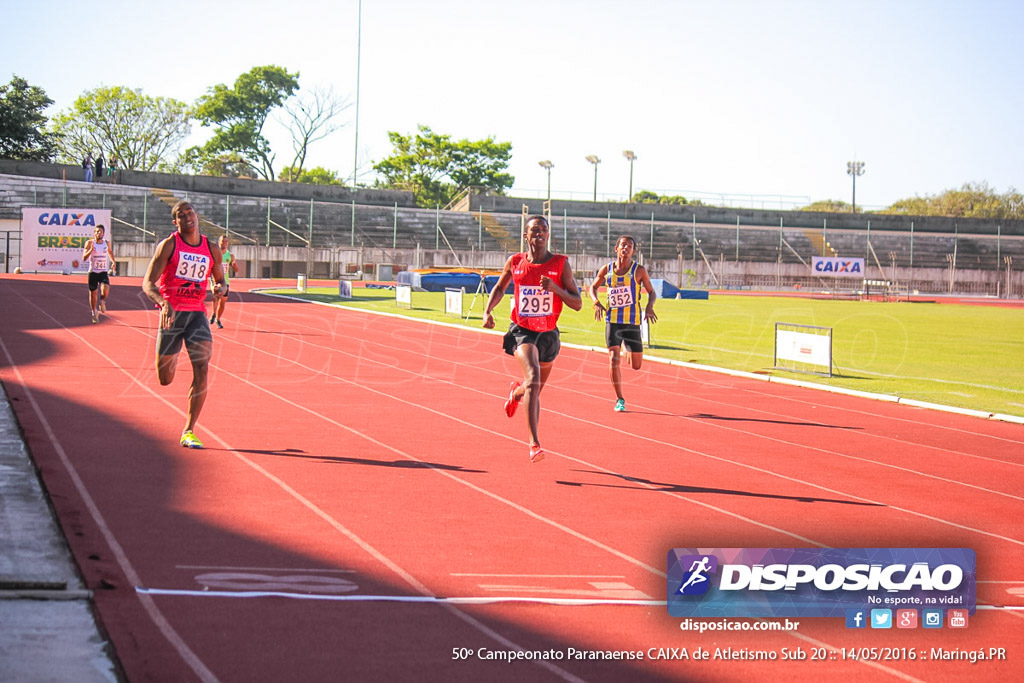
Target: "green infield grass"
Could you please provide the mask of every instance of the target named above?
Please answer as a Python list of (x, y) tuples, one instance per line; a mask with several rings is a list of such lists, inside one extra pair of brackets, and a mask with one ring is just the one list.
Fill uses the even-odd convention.
[[(1024, 309), (951, 303), (923, 303), (819, 300), (807, 298), (712, 294), (709, 300), (660, 300), (655, 304), (659, 321), (651, 327), (651, 347), (645, 351), (647, 355), (742, 371), (764, 373), (833, 386), (1015, 416), (1024, 416)], [(340, 301), (334, 288), (310, 288), (302, 295), (293, 288), (267, 291), (341, 306), (480, 327), (485, 296), (465, 295), (463, 317), (444, 314), (444, 293), (413, 292), (411, 309), (396, 307), (394, 290), (354, 288), (352, 300)], [(834, 374), (832, 378), (773, 369), (775, 322), (832, 327)], [(604, 322), (595, 321), (587, 294), (581, 312), (564, 309), (559, 323), (563, 342), (604, 348)], [(507, 325), (510, 296), (505, 297), (494, 313), (499, 330)]]

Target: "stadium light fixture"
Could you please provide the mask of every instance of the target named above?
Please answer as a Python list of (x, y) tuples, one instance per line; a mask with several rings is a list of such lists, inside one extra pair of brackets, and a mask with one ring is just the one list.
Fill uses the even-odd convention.
[(551, 169), (554, 164), (549, 160), (544, 160), (539, 162), (539, 165), (547, 170), (547, 200), (550, 201), (551, 197)]
[(629, 184), (629, 191), (627, 197), (627, 202), (631, 202), (633, 195), (632, 191), (633, 183), (633, 163), (637, 157), (632, 150), (623, 150), (623, 156), (628, 160), (630, 165)]
[(852, 213), (856, 213), (856, 178), (864, 174), (864, 162), (858, 161), (854, 161), (850, 162), (847, 162), (847, 174), (851, 176), (853, 185), (852, 202)]
[(594, 180), (593, 201), (596, 202), (597, 196), (597, 172), (598, 164), (601, 163), (600, 158), (595, 155), (588, 155), (585, 159), (589, 162), (594, 165)]

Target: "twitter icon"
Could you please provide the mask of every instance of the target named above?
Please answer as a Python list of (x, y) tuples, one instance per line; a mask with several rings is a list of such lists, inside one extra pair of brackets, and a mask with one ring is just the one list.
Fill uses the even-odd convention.
[(871, 609), (871, 627), (877, 629), (892, 629), (892, 611), (889, 609)]

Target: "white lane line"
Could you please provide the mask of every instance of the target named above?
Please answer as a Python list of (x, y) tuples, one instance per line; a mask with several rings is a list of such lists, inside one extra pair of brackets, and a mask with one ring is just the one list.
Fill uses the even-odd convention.
[[(641, 440), (765, 474), (857, 501), (885, 507), (942, 524), (1003, 540), (1024, 547), (1024, 541), (943, 519), (929, 514), (855, 495), (752, 465), (738, 462), (640, 434), (612, 427), (605, 422), (597, 422), (554, 410), (548, 412), (595, 427), (619, 433), (635, 440)], [(406, 400), (366, 385), (361, 385), (347, 378), (305, 365), (294, 359), (284, 359), (289, 363), (335, 382), (344, 383), (418, 409), (423, 410), (474, 429), (520, 443), (516, 439), (422, 404)], [(644, 487), (689, 502), (808, 543), (823, 547), (827, 545), (774, 526), (740, 515), (711, 504), (670, 491), (659, 490), (657, 486), (642, 482), (635, 482)], [(222, 368), (220, 371), (324, 420), (368, 439), (375, 443), (380, 443), (365, 435), (311, 409), (287, 399)], [(548, 454), (553, 454), (606, 473), (623, 476), (615, 472), (578, 458), (548, 450)], [(233, 340), (226, 340), (233, 344), (282, 360), (271, 352)], [(432, 378), (436, 382), (448, 384), (462, 390), (467, 390), (490, 396), (485, 392), (455, 384), (447, 380)], [(354, 354), (302, 340), (303, 344), (355, 357)], [(427, 378), (423, 374), (389, 366), (390, 371), (397, 370), (413, 376)], [(453, 477), (468, 487), (477, 488), (469, 482)]]
[[(227, 451), (274, 483), (325, 522), (394, 572), (416, 590), (428, 597), (432, 594), (428, 588), (394, 562), (349, 530), (286, 483), (240, 453), (211, 430), (205, 429), (207, 433)], [(80, 493), (87, 502), (110, 545), (130, 582), (137, 587), (144, 584), (109, 529), (63, 450), (59, 445), (46, 419), (1, 339), (0, 343), (27, 394), (31, 397), (34, 408), (46, 427), (63, 461), (76, 481), (76, 487), (81, 486)], [(150, 616), (161, 631), (202, 681), (212, 683), (218, 680), (184, 642), (180, 636), (170, 625), (152, 601), (150, 593), (138, 593)], [(184, 418), (184, 412), (153, 391), (85, 338), (65, 326), (46, 311), (22, 297), (66, 332), (76, 338), (150, 395)], [(508, 649), (520, 650), (524, 648), (470, 615), (447, 603), (441, 603), (445, 610)], [(535, 664), (562, 679), (574, 683), (584, 683), (578, 677), (544, 660), (533, 660)], [(124, 325), (144, 336), (151, 336), (148, 332)]]
[(600, 605), (623, 606), (666, 606), (666, 601), (651, 599), (566, 598), (531, 596), (453, 596), (449, 597), (432, 595), (331, 595), (298, 593), (278, 591), (213, 591), (164, 589), (136, 587), (136, 592), (142, 595), (215, 598), (255, 598), (278, 597), (305, 600), (335, 602), (389, 602), (448, 605), (471, 604), (528, 603), (569, 606), (591, 606)]
[(530, 574), (508, 573), (456, 573), (452, 572), (450, 576), (463, 577), (488, 578), (547, 578), (570, 579), (625, 579), (625, 576), (617, 575), (585, 575), (563, 574)]
[(235, 571), (251, 571), (301, 573), (357, 573), (358, 570), (348, 569), (312, 568), (284, 568), (262, 567), (243, 567), (229, 566), (207, 565), (175, 565), (175, 569), (198, 570), (212, 570)]
[[(457, 324), (411, 317), (399, 314), (351, 307), (278, 294), (271, 294), (256, 289), (252, 292), (264, 296), (323, 306), (346, 313), (395, 318), (411, 322), (421, 323), (477, 333), (499, 334), (501, 333)], [(828, 409), (868, 416), (875, 419), (901, 422), (926, 426), (933, 429), (958, 432), (981, 438), (986, 438), (1016, 444), (1024, 444), (1024, 440), (1011, 439), (988, 434), (981, 434), (956, 427), (867, 411), (844, 406), (830, 405)], [(746, 372), (735, 371), (715, 366), (686, 362), (645, 354), (645, 359), (658, 364), (726, 377), (754, 378), (765, 382), (769, 377)], [(818, 404), (794, 397), (784, 397), (777, 394), (769, 394), (751, 386), (744, 386), (740, 391), (808, 405)], [(606, 349), (567, 343), (563, 343), (563, 347), (606, 354)], [(812, 383), (806, 383), (801, 385), (816, 391), (830, 393), (843, 393), (828, 386)], [(896, 400), (900, 398), (860, 392), (863, 397), (875, 400)], [(1005, 463), (1006, 461), (956, 451), (952, 453), (969, 457), (977, 457)], [(734, 407), (736, 405), (714, 401), (709, 403)], [(926, 448), (936, 448), (915, 442), (905, 442)], [(935, 405), (956, 412), (956, 407), (942, 406)], [(758, 412), (771, 415), (776, 414), (752, 408)], [(1023, 466), (1024, 463), (1006, 463)]]
[[(227, 450), (231, 450), (234, 455), (241, 460), (245, 462), (255, 469), (264, 473), (264, 475), (268, 477), (291, 494), (291, 495), (295, 496), (299, 496), (300, 501), (305, 501), (306, 507), (312, 506), (312, 503), (310, 503), (301, 498), (298, 493), (289, 487), (283, 482), (264, 470), (260, 467), (243, 456), (237, 452), (232, 450), (229, 445), (214, 434), (210, 432), (213, 437), (224, 446)], [(476, 627), (489, 635), (496, 640), (513, 648), (519, 647), (504, 639), (504, 637), (490, 629), (485, 625), (478, 622), (470, 616), (463, 613), (450, 607), (450, 611), (457, 616), (465, 620)], [(484, 494), (499, 500), (504, 500), (498, 496), (469, 483), (462, 480), (448, 472), (434, 468), (433, 469), (439, 473), (463, 484), (479, 491)], [(516, 504), (512, 504), (514, 508), (518, 509), (540, 520), (545, 521), (565, 530), (570, 533), (577, 534), (571, 530), (560, 525), (552, 520), (547, 520), (544, 518), (531, 511), (521, 507)], [(282, 396), (275, 394), (259, 387), (248, 381), (240, 378), (232, 373), (222, 370), (231, 376), (247, 384), (251, 385), (268, 393), (282, 401), (296, 406), (297, 407), (302, 408), (302, 406), (299, 406), (293, 402), (287, 399)], [(877, 664), (872, 662), (864, 662), (870, 665), (890, 673), (906, 680), (915, 680), (898, 671)], [(98, 354), (105, 358), (109, 361), (122, 372), (127, 375), (128, 373), (124, 369), (120, 368), (115, 364), (104, 354), (83, 339), (79, 335), (72, 333), (73, 334), (92, 348)], [(646, 566), (641, 562), (634, 558), (630, 558), (615, 551), (613, 551), (602, 544), (599, 544), (599, 547), (604, 547), (613, 552), (615, 552), (616, 555), (628, 560), (635, 564), (637, 564), (640, 566)], [(418, 404), (416, 404), (403, 400), (393, 396), (390, 396), (381, 392), (375, 392), (393, 399), (411, 405), (418, 407), (418, 408), (425, 409), (425, 407)], [(555, 667), (551, 667), (552, 669), (556, 669), (552, 672), (561, 675), (565, 675), (562, 677), (568, 677), (567, 680), (578, 680), (572, 675), (557, 669)], [(314, 371), (315, 374), (323, 374), (359, 387), (359, 386), (352, 382), (343, 378), (331, 376), (321, 371)], [(338, 425), (343, 428), (353, 433), (360, 434), (358, 431), (348, 427), (344, 425)], [(380, 444), (387, 449), (400, 453), (402, 452), (398, 450), (385, 444)], [(655, 568), (647, 567), (659, 575), (664, 576), (664, 573), (654, 569)], [(273, 355), (266, 352), (262, 351), (262, 349), (257, 349), (254, 347), (246, 347), (255, 350), (259, 351), (268, 355)], [(334, 421), (328, 418), (322, 416), (322, 418), (332, 423), (339, 424)], [(375, 443), (380, 443), (364, 435), (359, 434), (365, 438), (366, 438)], [(331, 518), (327, 517), (325, 519), (336, 524), (338, 523)], [(570, 458), (570, 460), (583, 463), (584, 462), (574, 458)], [(416, 458), (403, 454), (406, 457), (413, 460), (417, 460)], [(132, 377), (131, 379), (141, 385), (141, 382)], [(538, 662), (538, 664), (543, 665), (548, 664), (545, 662)], [(793, 635), (797, 637), (803, 637), (798, 634), (793, 633)], [(152, 393), (148, 388), (143, 386), (144, 389)], [(782, 476), (772, 473), (766, 471), (766, 473), (771, 474), (775, 474), (775, 476)], [(826, 646), (831, 648), (831, 646), (827, 646), (827, 644), (821, 643), (822, 646)], [(65, 327), (58, 322), (59, 321), (54, 321), (62, 327)], [(135, 330), (142, 334), (147, 334), (139, 330)], [(319, 510), (319, 514), (326, 515), (326, 514)], [(365, 390), (370, 389), (367, 387), (360, 387)], [(320, 510), (314, 506), (310, 509)], [(307, 409), (303, 408), (309, 412), (314, 412)], [(301, 368), (302, 367), (307, 367), (299, 364)], [(678, 497), (685, 499), (685, 497), (677, 496)], [(71, 331), (64, 328), (66, 331), (71, 332)], [(279, 362), (282, 359), (278, 358)], [(438, 411), (431, 411), (436, 413)], [(587, 538), (585, 537), (579, 536), (582, 538)], [(945, 521), (943, 520), (936, 520), (939, 521)], [(307, 341), (302, 343), (308, 343)], [(707, 457), (713, 457), (712, 455)], [(729, 460), (724, 462), (730, 462)], [(489, 430), (483, 430), (486, 431), (491, 431)], [(617, 431), (622, 431), (620, 430), (614, 430)], [(709, 507), (714, 507), (712, 506), (706, 506)], [(979, 532), (982, 533), (987, 533), (985, 532)], [(701, 454), (696, 452), (695, 452), (697, 454)], [(180, 415), (180, 411), (175, 411), (179, 412)], [(52, 316), (50, 316), (52, 320)], [(593, 542), (597, 543), (596, 541)]]
[[(535, 513), (513, 502), (439, 468), (434, 467), (422, 460), (393, 447), (306, 406), (289, 399), (228, 370), (218, 367), (218, 371), (330, 424), (338, 427), (409, 460), (418, 462), (459, 483), (543, 522), (639, 566), (649, 569), (660, 575), (664, 574), (596, 540), (585, 536), (559, 523)], [(364, 391), (371, 392), (414, 408), (427, 411), (470, 428), (519, 444), (522, 440), (418, 403), (409, 401), (365, 385), (361, 385), (346, 378), (309, 367), (293, 359), (286, 359), (291, 364), (339, 383), (349, 384)], [(827, 545), (792, 532), (725, 509), (707, 502), (668, 492), (663, 492), (696, 505), (773, 532), (789, 536), (799, 541), (822, 547)], [(548, 454), (556, 455), (606, 473), (622, 476), (598, 465), (547, 449)], [(237, 342), (232, 342), (245, 348), (277, 358), (273, 353)], [(787, 477), (782, 477), (811, 486), (821, 487)], [(751, 468), (776, 476), (783, 476), (756, 468)], [(639, 484), (653, 490), (658, 490), (653, 485)], [(733, 465), (732, 461), (716, 457), (716, 459)], [(702, 454), (686, 448), (682, 449), (697, 454)], [(489, 395), (484, 392), (472, 389), (478, 393)], [(452, 383), (442, 380), (435, 380), (448, 384)]]
[[(1017, 500), (1024, 501), (1024, 497), (1006, 492), (977, 485), (958, 479), (954, 479), (865, 457), (848, 454), (826, 448), (808, 445), (768, 436), (711, 421), (684, 416), (681, 418), (699, 425), (770, 441), (787, 446), (814, 451), (876, 466), (893, 469), (925, 478), (970, 488), (994, 495), (1002, 496)], [(910, 444), (918, 448), (933, 450), (945, 454), (976, 458), (1004, 465), (1024, 467), (1024, 463), (1016, 463), (994, 458), (944, 449), (934, 446), (912, 442), (872, 433), (856, 435), (860, 437), (871, 437), (901, 444)], [(301, 344), (365, 360), (359, 355), (302, 339)], [(427, 354), (406, 348), (393, 346), (386, 344), (374, 344), (378, 348), (383, 348), (424, 358), (435, 358)], [(558, 389), (582, 396), (597, 398), (594, 394), (559, 385)], [(754, 413), (790, 419), (797, 419), (793, 416), (750, 408)], [(470, 389), (435, 376), (434, 381), (443, 382), (462, 389)], [(420, 373), (403, 370), (388, 366), (390, 370), (395, 370), (419, 377), (426, 377)], [(639, 406), (656, 413), (664, 413), (661, 409), (641, 405)], [(447, 323), (442, 326), (465, 330), (454, 324)], [(736, 406), (715, 401), (709, 401), (713, 404)], [(659, 391), (669, 391), (656, 387), (651, 387)], [(373, 363), (378, 362), (371, 359), (367, 362)], [(319, 329), (304, 325), (310, 329)]]
[[(35, 397), (34, 393), (25, 380), (1, 336), (0, 346), (43, 427), (47, 437), (72, 481), (78, 493), (109, 547), (125, 576), (132, 585), (139, 585), (142, 580), (117, 540), (56, 435)], [(216, 683), (218, 679), (188, 646), (151, 599), (147, 596), (140, 596), (140, 601), (154, 624), (198, 678), (206, 683)]]
[[(450, 472), (431, 467), (438, 473), (496, 500), (504, 502), (515, 509), (568, 533), (580, 539), (591, 543), (600, 548), (605, 549), (619, 557), (639, 566), (645, 566), (641, 561), (623, 554), (594, 539), (584, 536), (578, 532), (547, 518), (504, 498), (461, 479)], [(362, 386), (348, 379), (319, 370), (314, 369), (290, 359), (286, 359), (291, 363), (312, 372), (316, 375), (322, 375), (326, 378), (348, 384), (364, 390), (369, 391), (413, 407), (431, 412), (446, 418), (502, 437), (512, 439), (505, 435), (488, 430), (423, 405), (411, 402), (366, 386)], [(289, 404), (313, 415), (319, 415), (321, 419), (329, 423), (334, 424), (352, 433), (360, 436), (387, 449), (400, 454), (404, 457), (421, 462), (416, 458), (386, 444), (380, 442), (346, 425), (342, 425), (331, 418), (327, 417), (288, 399), (283, 396), (270, 391), (226, 370), (221, 370), (235, 379), (267, 393), (281, 401)], [(875, 662), (863, 661), (863, 663), (907, 681), (914, 681), (918, 680), (899, 671)], [(716, 509), (731, 516), (740, 517), (730, 512), (697, 501), (693, 501), (683, 496), (675, 496), (697, 504)], [(664, 577), (665, 573), (651, 567), (646, 567), (658, 576)], [(253, 346), (242, 346), (268, 355), (274, 355)], [(812, 641), (834, 650), (837, 648), (820, 641)], [(797, 633), (792, 633), (793, 636), (811, 641), (812, 640)], [(824, 547), (824, 545), (807, 539), (803, 539), (810, 543)], [(927, 518), (931, 517), (921, 513), (907, 512)], [(933, 518), (937, 521), (960, 526), (944, 520)], [(748, 521), (760, 526), (768, 526), (752, 520)], [(458, 388), (463, 388), (451, 382), (443, 382)], [(301, 340), (304, 345), (320, 346), (311, 344), (305, 340)], [(792, 536), (800, 538), (791, 532), (780, 531), (782, 533), (788, 533)], [(592, 464), (584, 463), (599, 469), (605, 469)], [(425, 376), (419, 373), (408, 373), (417, 376)], [(578, 462), (585, 462), (574, 458), (568, 458)], [(979, 533), (994, 535), (989, 533), (978, 530)], [(1005, 539), (1012, 542), (1021, 543), (1012, 539)], [(775, 473), (769, 473), (778, 476), (782, 476)], [(337, 353), (336, 349), (330, 350)], [(720, 458), (713, 458), (720, 461)], [(233, 342), (239, 344), (241, 342)]]
[[(315, 601), (342, 602), (382, 602), (448, 604), (536, 603), (563, 606), (642, 606), (667, 607), (667, 601), (655, 599), (577, 598), (560, 598), (536, 596), (439, 596), (433, 595), (321, 594), (299, 593), (284, 591), (226, 591), (148, 588), (136, 586), (135, 591), (140, 594), (179, 597), (229, 598), (256, 598), (277, 597)], [(977, 604), (975, 609), (1024, 613), (1024, 606)]]

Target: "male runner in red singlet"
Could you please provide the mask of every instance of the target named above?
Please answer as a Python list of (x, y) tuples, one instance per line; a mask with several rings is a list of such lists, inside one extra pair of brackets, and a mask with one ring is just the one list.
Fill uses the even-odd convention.
[(215, 282), (215, 295), (226, 296), (228, 288), (221, 265), (222, 257), (220, 249), (199, 232), (197, 214), (189, 202), (178, 202), (172, 209), (172, 220), (178, 230), (158, 245), (144, 278), (143, 291), (160, 309), (160, 327), (157, 338), (156, 368), (160, 384), (165, 387), (173, 381), (182, 344), (186, 347), (193, 370), (186, 425), (180, 439), (180, 445), (189, 448), (203, 448), (203, 444), (193, 432), (206, 398), (208, 383), (208, 371), (212, 348), (212, 336), (207, 318), (205, 305), (207, 281), (212, 277)]
[(540, 445), (538, 434), (540, 407), (540, 394), (551, 372), (553, 362), (559, 353), (560, 345), (557, 323), (563, 303), (578, 311), (582, 306), (582, 299), (566, 257), (548, 251), (549, 223), (543, 216), (531, 216), (526, 221), (524, 235), (528, 251), (510, 256), (490, 294), (483, 316), (483, 327), (491, 329), (496, 325), (491, 311), (499, 304), (510, 281), (515, 284), (510, 327), (504, 338), (504, 351), (519, 361), (524, 377), (522, 382), (513, 382), (505, 406), (505, 413), (512, 418), (520, 401), (525, 401), (530, 437), (530, 460), (535, 463), (543, 459), (544, 452)]

